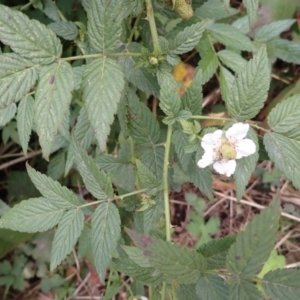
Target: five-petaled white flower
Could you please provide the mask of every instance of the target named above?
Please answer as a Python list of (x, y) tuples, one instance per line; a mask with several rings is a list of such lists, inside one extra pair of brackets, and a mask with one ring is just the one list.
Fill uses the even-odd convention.
[(236, 166), (236, 160), (250, 155), (255, 153), (256, 149), (256, 145), (252, 140), (245, 138), (248, 132), (249, 128), (249, 124), (240, 123), (236, 123), (226, 131), (218, 130), (212, 133), (205, 134), (201, 141), (201, 145), (205, 152), (202, 157), (197, 163), (200, 168), (204, 168), (212, 164), (214, 169), (219, 173), (227, 176), (231, 176), (235, 172)]

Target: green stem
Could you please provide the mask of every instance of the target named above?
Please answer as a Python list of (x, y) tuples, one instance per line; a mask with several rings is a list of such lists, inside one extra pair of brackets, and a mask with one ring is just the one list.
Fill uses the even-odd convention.
[[(168, 125), (167, 135), (166, 139), (165, 148), (164, 160), (163, 171), (163, 178), (164, 188), (163, 192), (164, 196), (165, 214), (166, 237), (166, 241), (171, 241), (171, 223), (170, 212), (169, 195), (168, 178), (169, 160), (172, 132), (172, 125)], [(166, 282), (164, 282), (163, 285), (161, 299), (165, 300), (166, 292)]]
[(144, 189), (135, 191), (122, 195), (116, 196), (102, 200), (95, 201), (91, 202), (78, 206), (78, 208), (81, 208), (90, 206), (101, 203), (106, 202), (107, 202), (120, 199), (123, 200), (124, 198), (139, 194), (143, 193), (147, 191), (147, 189)]
[(157, 30), (154, 16), (152, 2), (151, 0), (145, 0), (147, 11), (147, 20), (148, 18), (151, 33), (153, 45), (154, 51), (155, 53), (160, 54), (161, 52), (160, 44), (159, 43)]
[(62, 21), (67, 22), (68, 21), (61, 11), (59, 10), (57, 6), (56, 7), (58, 14)]
[(106, 57), (112, 57), (129, 56), (136, 56), (136, 57), (141, 55), (141, 53), (136, 53), (124, 52), (122, 53), (110, 53), (102, 54), (104, 53), (91, 54), (74, 56), (70, 57), (62, 58), (58, 58), (59, 61), (69, 61), (83, 59), (91, 58)]
[(26, 4), (20, 8), (20, 11), (26, 10), (33, 4), (30, 2)]
[[(212, 120), (217, 120), (229, 122), (233, 120), (234, 119), (221, 117), (211, 116), (193, 116), (190, 118), (195, 119), (197, 119), (202, 120), (200, 119), (207, 120), (205, 119)], [(265, 132), (269, 132), (269, 130), (260, 126), (255, 123), (248, 123), (250, 126), (263, 131)]]
[(131, 31), (130, 35), (128, 39), (128, 43), (130, 43), (132, 41), (135, 31), (137, 28), (139, 22), (141, 18), (142, 14), (140, 14), (136, 19), (132, 28)]
[(135, 152), (134, 145), (134, 141), (131, 137), (130, 139), (131, 156), (131, 163), (132, 163), (134, 167), (135, 181), (135, 185), (138, 190), (140, 190), (141, 189), (140, 184), (139, 178), (137, 172), (136, 163)]

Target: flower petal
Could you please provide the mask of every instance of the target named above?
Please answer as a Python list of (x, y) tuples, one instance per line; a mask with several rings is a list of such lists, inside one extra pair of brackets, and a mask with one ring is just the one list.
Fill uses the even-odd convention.
[(237, 123), (231, 126), (225, 133), (226, 138), (230, 141), (233, 142), (238, 141), (236, 140), (241, 140), (246, 137), (247, 134), (249, 129), (249, 124), (241, 123)]
[(205, 134), (202, 139), (201, 141), (201, 145), (204, 150), (206, 150), (206, 151), (215, 149), (219, 147), (221, 143), (221, 139), (223, 132), (222, 130), (217, 130), (212, 133)]
[(235, 146), (237, 153), (236, 159), (240, 159), (240, 158), (248, 156), (255, 153), (256, 151), (256, 146), (254, 142), (250, 139), (242, 139), (244, 140), (237, 141)]
[(214, 152), (212, 151), (205, 151), (205, 152), (202, 157), (197, 163), (197, 164), (200, 168), (204, 168), (208, 166), (214, 162)]
[(234, 160), (222, 160), (214, 163), (213, 168), (219, 173), (223, 175), (230, 176), (235, 172), (236, 166), (236, 161)]

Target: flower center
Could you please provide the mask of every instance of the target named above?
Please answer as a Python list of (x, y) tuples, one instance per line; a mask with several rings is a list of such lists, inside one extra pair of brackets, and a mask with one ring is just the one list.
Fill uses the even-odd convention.
[(225, 143), (222, 144), (219, 150), (222, 157), (222, 158), (226, 159), (231, 160), (236, 158), (237, 154), (236, 150), (233, 145), (230, 144), (225, 142)]

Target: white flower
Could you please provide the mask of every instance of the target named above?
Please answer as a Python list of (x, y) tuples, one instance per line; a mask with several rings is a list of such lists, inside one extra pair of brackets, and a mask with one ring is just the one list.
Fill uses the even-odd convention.
[(236, 160), (250, 155), (255, 153), (256, 149), (256, 145), (252, 140), (245, 138), (248, 132), (249, 128), (249, 124), (240, 123), (236, 123), (225, 132), (221, 130), (216, 130), (215, 132), (206, 134), (202, 137), (201, 145), (205, 152), (202, 157), (197, 163), (200, 168), (204, 168), (212, 164), (214, 169), (219, 173), (227, 176), (231, 176), (234, 172), (236, 168)]

